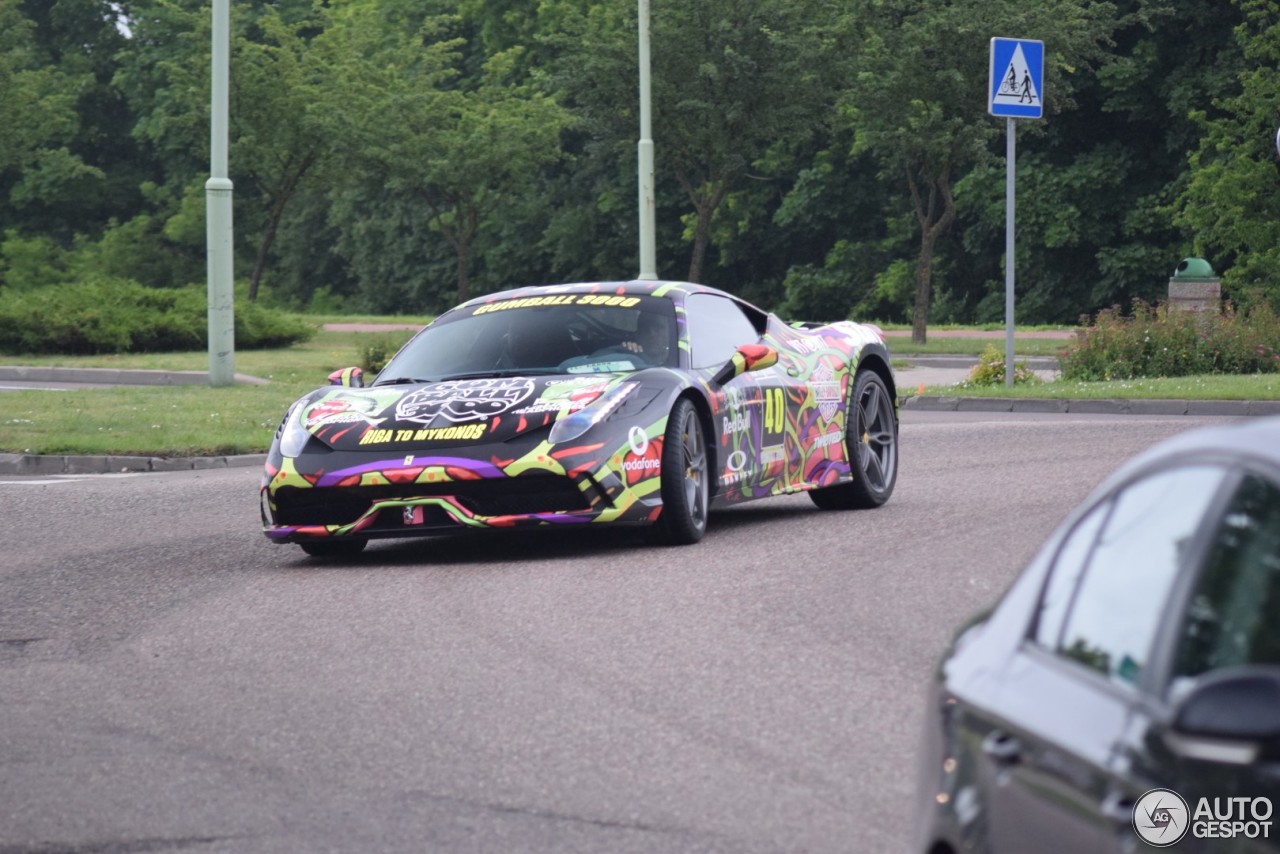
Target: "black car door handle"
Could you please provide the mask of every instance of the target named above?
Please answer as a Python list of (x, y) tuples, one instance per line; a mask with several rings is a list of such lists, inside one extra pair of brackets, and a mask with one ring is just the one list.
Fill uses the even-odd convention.
[(992, 730), (984, 739), (982, 745), (983, 752), (990, 758), (1000, 764), (1011, 764), (1019, 761), (1022, 751), (1022, 744), (1016, 737), (999, 730)]

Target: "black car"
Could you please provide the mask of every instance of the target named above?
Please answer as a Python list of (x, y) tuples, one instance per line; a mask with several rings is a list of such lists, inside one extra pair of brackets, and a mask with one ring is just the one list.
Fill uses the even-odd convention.
[(823, 509), (872, 508), (886, 503), (895, 488), (898, 454), (897, 394), (889, 354), (879, 328), (844, 320), (828, 323), (788, 323), (725, 292), (692, 283), (636, 280), (525, 287), (480, 297), (441, 315), (406, 344), (368, 387), (359, 368), (335, 370), (328, 385), (301, 397), (285, 414), (264, 466), (259, 498), (265, 535), (277, 543), (296, 543), (314, 557), (357, 554), (372, 539), (526, 527), (560, 531), (590, 525), (645, 526), (660, 543), (691, 544), (703, 538), (710, 507), (805, 491)]
[(916, 852), (1119, 852), (1171, 846), (1182, 853), (1280, 851), (1280, 731), (1280, 418), (1267, 418), (1228, 426), (1191, 431), (1162, 443), (1123, 466), (1068, 517), (994, 608), (958, 633), (931, 686), (917, 808)]

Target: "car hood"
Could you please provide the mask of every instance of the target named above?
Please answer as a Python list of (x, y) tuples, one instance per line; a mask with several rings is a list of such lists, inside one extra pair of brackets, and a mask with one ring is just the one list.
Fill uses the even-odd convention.
[(482, 378), (364, 388), (336, 387), (322, 389), (303, 399), (293, 414), (310, 434), (335, 450), (383, 449), (413, 444), (501, 442), (547, 427), (568, 414), (583, 409), (622, 380), (618, 375), (595, 374), (576, 376)]

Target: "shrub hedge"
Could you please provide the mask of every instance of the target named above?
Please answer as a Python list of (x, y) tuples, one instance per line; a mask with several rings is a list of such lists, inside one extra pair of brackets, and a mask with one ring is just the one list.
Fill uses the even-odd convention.
[[(1005, 381), (1005, 354), (992, 345), (987, 345), (978, 362), (972, 369), (967, 379), (962, 385), (966, 387), (1003, 385)], [(1026, 361), (1015, 361), (1014, 366), (1014, 384), (1032, 384), (1041, 382), (1040, 378), (1028, 367)]]
[[(83, 282), (25, 290), (0, 290), (0, 352), (11, 354), (89, 354), (139, 352), (189, 351), (207, 348), (207, 294), (196, 288), (151, 288), (127, 279), (103, 277)], [(297, 317), (241, 300), (235, 307), (235, 344), (239, 349), (258, 349), (285, 346), (311, 338), (316, 328)]]
[(1135, 300), (1131, 316), (1122, 315), (1118, 306), (1099, 313), (1091, 326), (1080, 331), (1077, 342), (1059, 358), (1062, 378), (1086, 381), (1120, 380), (1144, 377), (1173, 377), (1207, 374), (1246, 374), (1280, 372), (1280, 320), (1266, 301), (1257, 302), (1243, 317), (1229, 303), (1221, 314), (1188, 312), (1162, 304), (1154, 306)]

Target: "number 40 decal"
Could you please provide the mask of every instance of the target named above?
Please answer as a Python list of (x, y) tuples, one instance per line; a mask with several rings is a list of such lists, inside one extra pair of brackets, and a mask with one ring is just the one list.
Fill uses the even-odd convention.
[(764, 388), (765, 405), (764, 434), (769, 435), (783, 435), (785, 427), (785, 404), (783, 388)]

